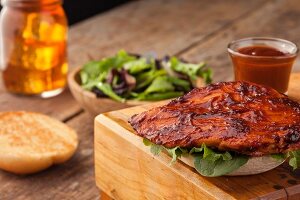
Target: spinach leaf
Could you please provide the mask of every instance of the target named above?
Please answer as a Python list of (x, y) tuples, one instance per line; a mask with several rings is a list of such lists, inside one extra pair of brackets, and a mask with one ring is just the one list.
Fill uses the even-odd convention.
[(82, 84), (83, 84), (87, 83), (89, 79), (94, 79), (104, 70), (100, 68), (102, 67), (101, 66), (100, 61), (91, 61), (84, 65), (80, 72), (80, 74), (81, 78), (83, 76), (87, 76), (84, 79), (86, 80), (81, 80)]
[(168, 81), (168, 77), (166, 76), (160, 76), (156, 78), (155, 78), (151, 84), (144, 92), (144, 94), (148, 94), (158, 92), (163, 92), (174, 91), (175, 89), (173, 85)]
[(179, 92), (175, 91), (175, 88), (169, 80), (167, 76), (158, 76), (158, 77), (153, 80), (153, 81), (147, 88), (143, 93), (138, 94), (135, 98), (135, 99), (142, 100), (156, 101), (157, 100), (167, 99), (177, 97), (183, 95), (184, 92)]
[(134, 56), (129, 55), (126, 51), (122, 50), (121, 50), (115, 55), (117, 56), (112, 57), (110, 61), (109, 61), (111, 65), (117, 68), (121, 68), (126, 62), (130, 62), (131, 61), (136, 60), (138, 59)]
[(115, 100), (120, 102), (124, 102), (126, 100), (116, 94), (112, 89), (111, 85), (110, 85), (106, 83), (105, 83), (100, 82), (95, 85), (99, 90), (100, 90), (106, 95)]
[(211, 68), (207, 68), (207, 69), (200, 70), (198, 75), (203, 78), (205, 83), (208, 84), (210, 84), (212, 81), (212, 72)]
[(206, 63), (202, 62), (198, 64), (194, 64), (181, 62), (175, 57), (172, 57), (169, 62), (170, 62), (171, 69), (172, 69), (177, 72), (187, 75), (192, 80), (190, 81), (195, 81), (199, 76), (205, 79), (205, 83), (210, 83), (211, 81), (212, 71), (209, 69), (205, 69), (206, 65)]
[(138, 90), (147, 86), (155, 79), (160, 76), (166, 75), (167, 74), (165, 70), (161, 70), (151, 69), (152, 70), (148, 71), (138, 74), (136, 80), (137, 80), (137, 84), (135, 89)]
[[(205, 63), (195, 64), (188, 64), (180, 61), (174, 57), (167, 61), (166, 61), (169, 67), (168, 69), (174, 72), (170, 74), (162, 66), (162, 62), (157, 61), (152, 58), (146, 58), (129, 55), (126, 51), (120, 50), (115, 56), (104, 58), (98, 61), (91, 61), (84, 65), (79, 74), (80, 76), (82, 88), (95, 92), (94, 88), (97, 87), (102, 93), (101, 97), (109, 97), (117, 101), (124, 102), (125, 99), (132, 99), (154, 101), (173, 98), (180, 96), (189, 91), (193, 88), (194, 83), (192, 79), (196, 79), (198, 77), (202, 77), (207, 83), (211, 81), (211, 73), (210, 69), (205, 69)], [(131, 77), (134, 82), (127, 81), (127, 77)]]
[(124, 69), (129, 71), (128, 72), (131, 74), (136, 74), (144, 71), (151, 68), (154, 68), (154, 63), (153, 61), (149, 63), (147, 62), (145, 58), (142, 58), (140, 59), (128, 62), (124, 64)]
[(189, 81), (185, 80), (175, 77), (168, 77), (168, 79), (176, 88), (176, 86), (182, 88), (183, 91), (187, 92), (191, 90), (191, 85)]
[[(108, 71), (114, 68), (118, 68), (122, 67), (124, 63), (134, 60), (136, 60), (136, 58), (127, 54), (124, 50), (120, 50), (114, 57), (106, 58), (103, 59), (99, 61), (91, 61), (84, 65), (80, 72), (81, 79), (82, 84), (86, 84), (88, 82), (92, 79), (93, 80), (97, 79), (98, 81), (102, 81), (106, 78)], [(99, 76), (100, 76), (100, 80), (99, 80)]]
[(100, 82), (97, 80), (89, 80), (86, 84), (82, 85), (83, 89), (88, 90), (92, 90), (93, 87), (97, 87), (95, 86)]

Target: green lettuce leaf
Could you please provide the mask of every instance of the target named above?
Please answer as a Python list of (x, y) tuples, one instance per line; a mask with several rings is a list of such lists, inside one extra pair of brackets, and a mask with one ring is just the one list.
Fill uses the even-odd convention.
[(161, 145), (157, 145), (153, 143), (149, 140), (145, 138), (143, 138), (143, 142), (145, 146), (150, 146), (150, 152), (154, 155), (159, 155), (162, 150), (164, 149)]
[(106, 78), (109, 71), (114, 68), (120, 68), (126, 63), (137, 59), (133, 56), (128, 55), (124, 50), (120, 50), (115, 56), (108, 58), (103, 58), (102, 60), (98, 61), (91, 61), (84, 65), (80, 72), (81, 84), (83, 85), (87, 84), (91, 81), (93, 81), (104, 82)]
[[(171, 163), (175, 162), (178, 158), (186, 154), (189, 154), (194, 157), (194, 167), (201, 175), (209, 177), (213, 177), (225, 175), (230, 173), (238, 169), (249, 161), (249, 157), (244, 155), (240, 155), (235, 153), (225, 152), (217, 152), (203, 144), (201, 147), (194, 147), (190, 149), (183, 148), (179, 147), (175, 147), (170, 149), (162, 146), (154, 144), (150, 141), (144, 138), (144, 144), (147, 146), (151, 146), (151, 151), (154, 155), (158, 155), (164, 149), (172, 158)], [(286, 154), (271, 154), (272, 158), (282, 161), (288, 157), (289, 159), (289, 165), (293, 167), (294, 170), (300, 167), (300, 149), (295, 151), (291, 151)]]
[(178, 159), (176, 158), (180, 158), (183, 154), (187, 154), (188, 152), (188, 150), (178, 147), (174, 147), (176, 148), (167, 149), (169, 148), (164, 148), (172, 158), (171, 163), (171, 164), (175, 162)]
[(152, 154), (157, 155), (161, 154), (160, 153), (163, 149), (163, 147), (159, 145), (154, 144), (152, 145), (151, 146), (150, 150)]
[[(152, 58), (147, 58), (132, 56), (125, 51), (121, 49), (115, 56), (104, 58), (98, 61), (92, 61), (85, 64), (79, 73), (82, 88), (91, 91), (96, 87), (104, 93), (99, 96), (106, 96), (120, 102), (124, 102), (125, 99), (133, 99), (145, 101), (156, 101), (178, 97), (189, 91), (193, 88), (194, 82), (191, 80), (201, 76), (205, 81), (207, 83), (211, 81), (211, 71), (205, 68), (205, 63), (195, 64), (189, 64), (181, 62), (175, 57), (174, 57), (167, 61), (169, 68), (173, 73), (168, 73), (161, 63)], [(131, 75), (135, 79), (135, 84), (129, 84), (127, 79), (124, 80), (124, 74)], [(181, 75), (185, 73), (185, 77)]]
[(282, 154), (278, 153), (280, 154), (271, 154), (271, 157), (276, 160), (279, 161), (284, 161), (282, 160), (286, 159), (286, 154)]
[(170, 60), (171, 69), (177, 72), (187, 75), (193, 81), (194, 81), (198, 78), (196, 77), (202, 77), (205, 81), (205, 83), (211, 83), (212, 80), (211, 75), (212, 77), (212, 73), (211, 69), (206, 69), (206, 63), (202, 62), (198, 64), (184, 63), (179, 61), (176, 57), (172, 57)]
[(300, 150), (294, 150), (296, 151), (292, 151), (288, 152), (289, 161), (289, 165), (293, 167), (294, 170), (300, 167)]
[(246, 156), (235, 155), (229, 159), (224, 160), (223, 157), (219, 157), (221, 158), (215, 160), (207, 159), (202, 155), (195, 155), (194, 158), (194, 164), (195, 168), (201, 175), (209, 177), (213, 177), (225, 175), (232, 172), (236, 170), (245, 164), (246, 164), (249, 158)]
[(115, 100), (120, 102), (124, 102), (125, 100), (125, 99), (119, 96), (114, 92), (109, 84), (100, 82), (95, 85), (95, 86), (105, 94), (111, 98)]
[(155, 78), (151, 84), (144, 92), (146, 94), (148, 94), (158, 92), (165, 92), (174, 91), (175, 89), (171, 82), (169, 81), (167, 76), (158, 76), (160, 77)]
[(162, 146), (161, 145), (157, 145), (146, 139), (142, 140), (146, 146), (150, 146), (150, 150), (154, 155), (158, 155), (162, 150), (166, 150), (167, 153), (172, 157), (171, 164), (175, 162), (178, 158), (187, 154), (191, 154), (194, 158), (194, 164), (195, 168), (201, 175), (211, 177), (220, 176), (225, 175), (232, 172), (236, 170), (245, 164), (246, 164), (249, 158), (248, 156), (237, 155), (235, 154), (232, 155), (228, 152), (216, 152), (208, 147), (204, 144), (200, 147), (195, 147), (191, 149), (187, 149), (179, 147), (175, 147), (170, 149)]
[(80, 72), (80, 76), (81, 84), (83, 85), (87, 84), (89, 80), (89, 76), (87, 72), (81, 70)]
[[(126, 51), (122, 50), (120, 50), (114, 57), (108, 58), (106, 59), (108, 60), (106, 64), (107, 65), (108, 65), (112, 66), (116, 68), (120, 68), (123, 67), (124, 64), (131, 61), (137, 60), (138, 59), (134, 56), (129, 55)], [(107, 66), (108, 68), (110, 67), (108, 66)]]
[(183, 154), (187, 154), (188, 152), (188, 150), (179, 147), (171, 148), (171, 149), (163, 147), (164, 146), (158, 145), (157, 145), (153, 143), (149, 140), (145, 138), (143, 138), (143, 142), (145, 146), (150, 146), (150, 150), (152, 154), (156, 155), (160, 155), (159, 154), (163, 149), (166, 150), (168, 154), (172, 157), (171, 163), (175, 162), (177, 159), (178, 158), (182, 156)]
[(194, 156), (194, 164), (195, 168), (201, 175), (211, 177), (220, 176), (225, 175), (232, 172), (236, 170), (248, 162), (248, 157), (246, 156), (236, 155), (232, 155), (228, 152), (216, 152), (213, 150), (209, 148), (204, 144), (199, 148), (195, 147), (191, 149), (190, 153)]
[(146, 146), (151, 146), (153, 143), (149, 140), (145, 138), (143, 138), (143, 144)]
[(190, 82), (186, 80), (181, 79), (176, 77), (168, 77), (168, 81), (172, 83), (175, 87), (177, 87), (182, 88), (180, 89), (186, 92), (190, 91), (192, 89), (191, 86)]
[(128, 70), (129, 74), (137, 74), (144, 71), (149, 69), (154, 68), (154, 61), (153, 61), (150, 63), (147, 62), (146, 58), (142, 58), (140, 59), (128, 62), (124, 64), (124, 69)]
[(227, 151), (223, 153), (217, 153), (213, 151), (213, 150), (209, 148), (204, 144), (202, 144), (203, 152), (203, 159), (209, 160), (213, 162), (217, 161), (219, 159), (227, 160), (231, 160), (232, 158), (231, 154), (228, 152)]
[(152, 70), (148, 71), (138, 74), (136, 78), (137, 82), (136, 88), (134, 89), (138, 90), (147, 86), (150, 85), (153, 80), (160, 76), (166, 75), (167, 74), (166, 71), (161, 69), (162, 70), (150, 69)]
[(147, 88), (145, 91), (139, 94), (135, 95), (135, 93), (132, 93), (133, 96), (135, 96), (135, 99), (140, 100), (145, 100), (154, 101), (173, 98), (180, 96), (184, 94), (184, 92), (175, 91), (175, 87), (173, 86), (172, 82), (169, 81), (169, 77), (165, 76), (157, 76), (153, 81)]

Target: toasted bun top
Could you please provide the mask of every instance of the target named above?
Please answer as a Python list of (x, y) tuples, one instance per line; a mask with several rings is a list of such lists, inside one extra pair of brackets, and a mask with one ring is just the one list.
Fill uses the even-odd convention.
[(36, 172), (55, 164), (61, 163), (69, 159), (75, 151), (78, 145), (78, 140), (76, 132), (61, 122), (45, 115), (31, 112), (24, 112), (0, 112), (0, 168), (16, 173), (23, 174)]

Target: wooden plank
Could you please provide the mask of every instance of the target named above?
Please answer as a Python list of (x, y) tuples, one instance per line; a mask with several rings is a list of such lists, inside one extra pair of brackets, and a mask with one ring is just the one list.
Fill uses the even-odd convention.
[[(231, 61), (227, 53), (227, 45), (230, 41), (246, 37), (261, 36), (278, 37), (293, 41), (297, 44), (300, 44), (300, 35), (298, 34), (300, 31), (300, 20), (296, 20), (300, 18), (300, 9), (298, 0), (280, 0), (278, 1), (266, 1), (267, 4), (257, 9), (257, 11), (243, 17), (236, 21), (233, 25), (228, 27), (222, 31), (207, 39), (205, 42), (201, 43), (182, 55), (184, 59), (195, 62), (198, 61), (206, 60), (214, 70), (214, 81), (224, 81), (233, 80), (233, 73)], [(300, 71), (300, 58), (298, 58), (293, 71)]]
[(0, 199), (29, 200), (42, 199), (46, 200), (59, 199), (93, 199), (93, 200), (97, 199), (99, 192), (95, 185), (94, 175), (93, 148), (93, 118), (86, 113), (74, 119), (70, 120), (67, 124), (75, 129), (79, 136), (80, 142), (79, 147), (74, 157), (67, 162), (61, 165), (54, 166), (49, 169), (34, 175), (22, 176), (17, 176), (1, 171), (0, 172), (0, 181), (1, 185), (0, 190)]
[[(224, 29), (241, 16), (245, 16), (252, 11), (260, 7), (263, 1), (256, 0), (248, 2), (231, 0), (224, 3), (220, 0), (213, 4), (207, 0), (202, 2), (196, 1), (160, 1), (141, 1), (135, 2), (103, 15), (97, 16), (70, 29), (70, 61), (71, 67), (81, 65), (89, 59), (89, 55), (96, 58), (112, 54), (120, 48), (124, 48), (132, 52), (147, 52), (151, 50), (155, 51), (160, 55), (178, 53), (196, 43), (212, 36), (217, 32)], [(98, 194), (93, 178), (93, 163), (90, 149), (92, 145), (92, 119), (84, 113), (68, 122), (79, 132), (81, 140), (80, 149), (72, 160), (63, 165), (54, 167), (44, 172), (35, 175), (24, 177), (14, 176), (0, 171), (0, 199), (73, 199), (95, 199)], [(45, 113), (63, 120), (80, 111), (73, 105), (71, 96), (61, 95), (50, 100), (39, 100), (12, 97), (6, 94), (0, 97), (0, 103), (5, 103), (0, 109), (27, 109)], [(232, 190), (234, 188), (227, 188), (227, 191)], [(71, 107), (71, 111), (67, 111), (68, 107)]]
[[(69, 63), (71, 69), (85, 63), (93, 57), (94, 58), (111, 55), (120, 49), (124, 48), (131, 52), (143, 53), (151, 51), (155, 51), (158, 55), (173, 54), (182, 50), (195, 42), (204, 38), (208, 35), (221, 29), (229, 25), (235, 20), (260, 6), (265, 1), (261, 0), (254, 0), (250, 2), (230, 0), (226, 2), (221, 0), (217, 0), (218, 7), (208, 1), (210, 0), (198, 1), (187, 0), (185, 1), (170, 1), (158, 0), (156, 1), (135, 1), (103, 15), (99, 15), (70, 28), (69, 41)], [(64, 121), (81, 110), (80, 106), (74, 101), (69, 91), (66, 92), (52, 99), (44, 100), (38, 98), (14, 96), (6, 93), (2, 85), (0, 85), (0, 111), (15, 110), (27, 110), (41, 112), (57, 118)], [(231, 12), (226, 12), (230, 6)], [(222, 14), (222, 19), (218, 18)]]
[[(95, 157), (97, 185), (108, 194), (115, 199), (172, 199), (176, 198), (195, 199), (213, 199), (218, 195), (226, 199), (233, 199), (216, 188), (212, 187), (210, 192), (204, 191), (192, 182), (196, 182), (199, 184), (206, 184), (194, 178), (191, 174), (194, 173), (190, 170), (186, 170), (184, 166), (178, 164), (178, 163), (171, 167), (169, 164), (170, 158), (164, 154), (159, 157), (160, 162), (155, 162), (152, 155), (149, 153), (149, 149), (143, 146), (140, 138), (134, 138), (137, 140), (132, 140), (132, 138), (124, 138), (135, 135), (122, 135), (125, 137), (119, 136), (125, 132), (120, 132), (120, 135), (116, 134), (109, 128), (112, 124), (109, 123), (109, 121), (105, 121), (107, 127), (99, 123), (95, 123), (95, 131), (96, 135), (95, 142), (95, 151), (99, 152)], [(187, 177), (191, 177), (190, 181), (182, 182), (183, 178), (187, 179)], [(126, 139), (137, 142), (134, 144), (128, 141)], [(169, 188), (176, 188), (176, 190), (172, 190)]]
[(81, 112), (82, 110), (78, 104), (74, 99), (68, 89), (62, 93), (62, 94), (52, 98), (46, 99), (42, 99), (38, 97), (19, 96), (11, 94), (5, 92), (0, 94), (0, 111), (12, 111), (21, 110), (37, 112), (43, 113), (56, 118), (63, 121), (75, 114)]
[(103, 15), (99, 15), (73, 27), (71, 27), (70, 32), (69, 53), (71, 66), (79, 66), (91, 59), (90, 57), (96, 59), (113, 54), (120, 49), (125, 49), (130, 52), (143, 54), (149, 52), (155, 52), (158, 56), (171, 55), (181, 52), (186, 48), (190, 47), (194, 43), (204, 40), (207, 36), (221, 30), (225, 27), (229, 26), (232, 22), (244, 16), (262, 6), (266, 2), (262, 0), (243, 1), (227, 0), (228, 1), (217, 0), (213, 3), (209, 0), (196, 1), (192, 0), (156, 0), (154, 1), (135, 1), (125, 5)]
[[(101, 115), (96, 118), (95, 131), (95, 154), (96, 176), (97, 186), (112, 197), (116, 199), (132, 199), (147, 198), (151, 199), (174, 198), (173, 195), (188, 199), (200, 199), (204, 198), (209, 199), (250, 199), (254, 198), (259, 199), (287, 199), (287, 194), (285, 190), (290, 191), (291, 196), (300, 198), (291, 184), (299, 185), (298, 179), (300, 170), (293, 171), (291, 168), (284, 165), (266, 173), (244, 177), (227, 177), (207, 178), (201, 176), (192, 168), (179, 161), (173, 166), (168, 165), (171, 159), (166, 153), (156, 157), (151, 154), (148, 147), (143, 146), (141, 138), (132, 133), (134, 131), (127, 122), (130, 116), (134, 114), (139, 113), (162, 103), (158, 103), (145, 105), (107, 113)], [(296, 88), (290, 88), (299, 99), (300, 95), (300, 87), (297, 85), (300, 74), (293, 74), (291, 81)], [(186, 193), (186, 188), (188, 188), (189, 193)], [(177, 188), (175, 191), (169, 188)]]
[(282, 190), (278, 190), (262, 196), (252, 199), (253, 200), (288, 200), (287, 197), (287, 195), (284, 189), (280, 189)]
[(287, 197), (288, 195), (288, 200), (299, 200), (300, 196), (300, 185), (295, 185), (297, 186), (293, 186), (286, 189)]

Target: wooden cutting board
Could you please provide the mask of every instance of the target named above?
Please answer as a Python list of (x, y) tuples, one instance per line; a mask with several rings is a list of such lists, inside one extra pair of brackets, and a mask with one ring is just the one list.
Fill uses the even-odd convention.
[[(300, 170), (293, 171), (286, 163), (277, 168), (268, 172), (257, 175), (234, 177), (225, 177), (209, 178), (201, 176), (192, 168), (180, 161), (172, 165), (169, 164), (171, 159), (167, 154), (162, 153), (158, 156), (153, 156), (150, 152), (148, 147), (144, 146), (141, 138), (133, 134), (133, 130), (127, 122), (132, 115), (146, 110), (164, 103), (160, 102), (111, 112), (99, 115), (95, 119), (95, 161), (96, 183), (98, 187), (112, 198), (117, 200), (120, 199), (128, 200), (141, 199), (169, 199), (173, 200), (178, 199), (259, 199), (278, 199), (300, 200)], [(289, 96), (295, 100), (300, 101), (300, 73), (291, 75), (289, 91)]]

